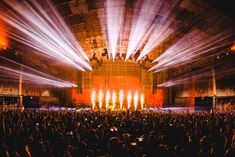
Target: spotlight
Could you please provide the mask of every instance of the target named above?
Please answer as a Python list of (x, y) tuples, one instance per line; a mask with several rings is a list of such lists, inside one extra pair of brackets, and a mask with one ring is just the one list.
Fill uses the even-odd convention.
[(108, 54), (107, 48), (104, 48), (104, 52), (100, 55), (104, 56), (107, 56)]

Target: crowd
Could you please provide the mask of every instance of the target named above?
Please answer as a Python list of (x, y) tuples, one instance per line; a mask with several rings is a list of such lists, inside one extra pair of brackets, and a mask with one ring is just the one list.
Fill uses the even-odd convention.
[(57, 111), (43, 111), (35, 110), (33, 111), (6, 111), (0, 112), (0, 156), (27, 157), (91, 157), (95, 156), (120, 157), (127, 157), (138, 156), (136, 157), (160, 156), (169, 157), (174, 156), (178, 157), (185, 156), (235, 156), (235, 113), (196, 113), (174, 112), (94, 112)]

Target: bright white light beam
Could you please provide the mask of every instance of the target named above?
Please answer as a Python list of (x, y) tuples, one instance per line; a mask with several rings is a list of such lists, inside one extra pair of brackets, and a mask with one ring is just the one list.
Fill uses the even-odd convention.
[[(78, 86), (74, 84), (66, 81), (61, 80), (52, 76), (51, 75), (49, 79), (48, 76), (48, 74), (45, 74), (47, 77), (40, 76), (32, 73), (24, 72), (23, 70), (19, 70), (7, 67), (1, 66), (0, 67), (0, 72), (1, 70), (0, 77), (1, 77), (6, 77), (7, 76), (12, 79), (19, 79), (20, 75), (22, 75), (23, 81), (23, 82), (36, 84), (43, 85), (48, 85), (58, 87), (76, 87)], [(1, 76), (1, 73), (3, 73), (3, 75)], [(43, 74), (41, 71), (40, 74)]]
[(177, 1), (173, 0), (167, 1), (145, 0), (137, 0), (132, 21), (131, 31), (129, 39), (128, 48), (126, 58), (126, 60), (130, 58), (130, 56), (136, 52), (139, 48), (143, 46), (146, 41), (148, 41), (145, 50), (140, 54), (142, 55), (138, 58), (140, 59), (150, 51), (157, 45), (173, 32), (172, 30), (168, 30), (168, 28), (171, 22), (172, 21), (166, 18), (161, 18), (161, 16), (167, 17), (175, 7), (178, 2), (178, 0)]
[(110, 0), (107, 0), (105, 3), (105, 8), (107, 27), (106, 25), (107, 29), (108, 45), (112, 55), (112, 59), (114, 60), (116, 55), (118, 42), (120, 32), (123, 26), (123, 19), (125, 7), (125, 0), (118, 0), (114, 1)]
[[(5, 33), (11, 38), (40, 52), (36, 54), (61, 62), (71, 65), (82, 71), (87, 70), (92, 70), (92, 69), (89, 63), (89, 60), (81, 46), (79, 44), (67, 25), (63, 20), (63, 19), (53, 5), (49, 1), (45, 1), (43, 6), (36, 1), (31, 0), (30, 3), (26, 1), (4, 0), (4, 2), (10, 6), (14, 10), (9, 10), (7, 14), (1, 14), (0, 19), (8, 24), (16, 30), (14, 31), (9, 31), (5, 30)], [(1, 4), (1, 9), (3, 6)]]

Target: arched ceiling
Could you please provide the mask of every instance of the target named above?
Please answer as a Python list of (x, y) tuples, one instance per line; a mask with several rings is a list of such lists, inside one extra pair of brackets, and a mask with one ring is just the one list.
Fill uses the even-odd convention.
[[(200, 40), (208, 39), (219, 33), (224, 29), (228, 29), (227, 34), (235, 32), (231, 30), (232, 24), (230, 17), (214, 8), (212, 8), (210, 2), (185, 0), (173, 1), (169, 0), (165, 1), (145, 0), (131, 0), (125, 1), (121, 0), (115, 1), (117, 3), (108, 5), (106, 1), (102, 0), (54, 0), (54, 3), (63, 17), (74, 33), (89, 57), (92, 58), (94, 54), (100, 59), (105, 52), (112, 53), (112, 47), (109, 41), (110, 40), (108, 33), (110, 28), (108, 27), (109, 17), (107, 17), (109, 12), (113, 14), (121, 14), (113, 8), (118, 7), (123, 10), (123, 15), (117, 15), (122, 16), (123, 20), (120, 25), (121, 29), (117, 38), (118, 42), (117, 43), (116, 54), (124, 54), (124, 59), (129, 48), (131, 49), (130, 43), (134, 40), (137, 44), (133, 51), (131, 56), (136, 54), (138, 57), (144, 49), (143, 55), (148, 55), (149, 60), (154, 60), (171, 47), (176, 46), (175, 44), (180, 40), (186, 44), (184, 45), (189, 45), (194, 42), (190, 40), (190, 35), (198, 34), (198, 41), (195, 41), (194, 45), (200, 43)], [(137, 38), (141, 38), (141, 42), (136, 41), (132, 37)], [(228, 41), (225, 45), (229, 47), (231, 39), (228, 39)], [(141, 29), (146, 29), (145, 32), (141, 33)], [(141, 12), (140, 9), (148, 9)], [(220, 36), (225, 36), (226, 32)], [(132, 35), (133, 32), (137, 34)], [(143, 17), (140, 13), (144, 14)], [(141, 24), (147, 26), (141, 26)], [(151, 31), (148, 29), (154, 29)]]
[[(173, 69), (177, 75), (205, 65), (209, 65), (214, 63), (214, 58), (224, 54), (230, 53), (230, 48), (235, 43), (234, 14), (231, 8), (234, 3), (230, 0), (226, 2), (222, 2), (218, 0), (149, 0), (117, 0), (113, 1), (105, 0), (52, 0), (52, 7), (56, 9), (59, 14), (51, 14), (51, 9), (45, 1), (38, 1), (41, 8), (35, 10), (36, 12), (42, 10), (52, 19), (63, 20), (67, 26), (59, 25), (52, 28), (62, 28), (55, 33), (59, 33), (63, 42), (66, 37), (70, 37), (65, 41), (71, 44), (74, 38), (67, 34), (66, 26), (70, 29), (77, 43), (74, 54), (72, 53), (74, 46), (68, 45), (58, 44), (56, 38), (52, 39), (54, 35), (45, 31), (41, 31), (37, 35), (44, 33), (47, 35), (52, 35), (48, 43), (43, 41), (45, 36), (42, 36), (42, 43), (31, 45), (27, 45), (31, 40), (27, 37), (27, 44), (16, 39), (16, 37), (13, 38), (11, 32), (15, 33), (15, 27), (5, 21), (3, 28), (0, 22), (0, 29), (10, 34), (7, 51), (13, 51), (9, 53), (17, 54), (20, 62), (32, 68), (70, 80), (76, 79), (75, 74), (77, 70), (89, 70), (89, 64), (93, 69), (107, 60), (125, 60), (132, 63), (137, 63), (146, 70), (150, 70), (153, 72), (160, 72)], [(8, 1), (1, 3), (1, 12), (9, 16), (26, 11), (21, 8), (12, 11), (13, 6), (4, 4)], [(57, 49), (52, 53), (48, 53), (51, 47), (47, 45), (49, 43)], [(40, 30), (40, 17), (43, 13), (36, 13), (39, 19), (38, 28)], [(76, 48), (78, 48), (79, 55), (78, 60), (76, 60)], [(71, 64), (61, 64), (66, 60)], [(5, 55), (2, 57), (9, 58), (9, 54)], [(18, 2), (18, 7), (21, 7), (21, 2)], [(25, 26), (29, 27), (28, 23), (25, 21)], [(25, 38), (21, 34), (17, 37)], [(69, 46), (69, 50), (62, 46)], [(31, 6), (34, 3), (29, 1)], [(35, 34), (28, 34), (31, 37)], [(67, 49), (70, 53), (65, 53)], [(11, 59), (16, 60), (14, 56)], [(35, 6), (30, 9), (34, 10)], [(31, 18), (30, 14), (26, 15)], [(44, 46), (42, 50), (41, 44)]]

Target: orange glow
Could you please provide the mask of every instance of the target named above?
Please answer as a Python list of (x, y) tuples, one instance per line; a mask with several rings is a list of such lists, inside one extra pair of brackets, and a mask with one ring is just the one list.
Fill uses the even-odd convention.
[(5, 33), (2, 31), (5, 29), (4, 25), (0, 23), (0, 49), (6, 49), (8, 45), (8, 42), (7, 37)]
[(159, 87), (156, 92), (157, 93), (152, 93), (152, 90), (150, 89), (146, 89), (145, 94), (146, 97), (145, 104), (149, 104), (145, 107), (154, 107), (152, 108), (160, 107), (158, 108), (162, 107), (163, 101), (163, 89), (159, 89)]
[[(98, 99), (98, 96), (99, 90), (103, 90), (103, 101), (102, 108), (105, 108), (104, 107), (108, 110), (109, 105), (112, 105), (112, 92), (110, 92), (116, 90), (116, 98), (115, 105), (120, 103), (120, 97), (122, 100), (122, 94), (120, 94), (121, 89), (123, 92), (123, 102), (122, 107), (120, 104), (120, 109), (125, 109), (129, 108), (130, 109), (133, 104), (134, 93), (132, 92), (137, 91), (141, 91), (140, 95), (139, 95), (140, 106), (142, 100), (143, 106), (139, 108), (146, 107), (146, 108), (151, 107), (162, 107), (163, 101), (163, 89), (159, 88), (157, 89), (156, 93), (152, 93), (152, 89), (146, 87), (144, 91), (139, 90), (141, 89), (141, 82), (139, 78), (135, 76), (122, 76), (124, 77), (116, 76), (110, 76), (107, 82), (104, 76), (93, 76), (93, 79), (92, 88), (97, 92), (95, 98), (94, 102), (96, 103), (96, 99)], [(73, 90), (72, 88), (72, 98), (73, 102), (79, 105), (82, 104), (91, 104), (91, 96), (92, 90), (90, 89), (84, 89), (83, 88), (82, 93), (78, 93), (75, 87)], [(140, 98), (142, 93), (144, 98)], [(128, 97), (128, 93), (129, 91), (129, 95)]]
[(235, 51), (235, 43), (231, 48), (232, 51)]
[(96, 92), (93, 90), (91, 94), (91, 99), (92, 107), (93, 111), (95, 109), (96, 99)]

